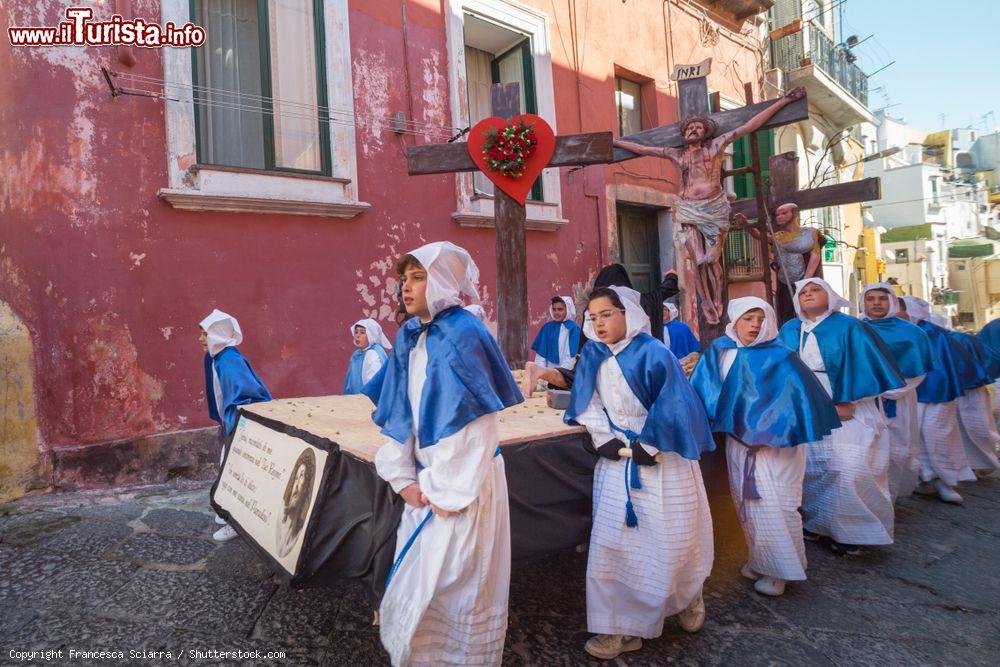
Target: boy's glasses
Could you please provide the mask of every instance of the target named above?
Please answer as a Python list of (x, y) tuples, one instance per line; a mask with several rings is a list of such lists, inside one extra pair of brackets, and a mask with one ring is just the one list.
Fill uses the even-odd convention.
[(625, 311), (621, 309), (616, 309), (612, 310), (607, 310), (599, 312), (595, 314), (588, 314), (585, 319), (592, 324), (594, 323), (606, 321), (614, 317), (616, 313), (625, 313)]

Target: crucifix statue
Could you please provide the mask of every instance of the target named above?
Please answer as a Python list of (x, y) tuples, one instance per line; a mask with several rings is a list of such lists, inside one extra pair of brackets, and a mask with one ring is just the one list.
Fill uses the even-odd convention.
[[(526, 207), (497, 186), (494, 196), (494, 216), (496, 239), (498, 341), (511, 368), (523, 368), (528, 355), (528, 310), (525, 226)], [(536, 165), (537, 171), (523, 178), (535, 181), (542, 167), (579, 166), (610, 163), (613, 159), (612, 132), (600, 132), (572, 135), (555, 136), (550, 159)], [(451, 173), (475, 171), (479, 168), (470, 155), (467, 145), (462, 142), (409, 147), (407, 153), (408, 171), (410, 175)], [(493, 115), (507, 121), (520, 114), (520, 98), (519, 83), (495, 84), (491, 87), (491, 108)]]
[(727, 131), (719, 132), (717, 123), (710, 115), (690, 114), (682, 120), (679, 127), (684, 147), (645, 145), (625, 138), (614, 142), (615, 146), (635, 154), (664, 158), (674, 164), (680, 176), (680, 191), (670, 197), (675, 223), (680, 225), (678, 244), (695, 265), (694, 284), (686, 287), (696, 294), (699, 314), (708, 325), (717, 325), (721, 320), (724, 306), (723, 295), (726, 280), (722, 264), (725, 236), (730, 226), (730, 203), (722, 183), (726, 147), (737, 139), (762, 129), (780, 110), (794, 101), (804, 99), (805, 89), (795, 87), (783, 97), (767, 105), (740, 125)]

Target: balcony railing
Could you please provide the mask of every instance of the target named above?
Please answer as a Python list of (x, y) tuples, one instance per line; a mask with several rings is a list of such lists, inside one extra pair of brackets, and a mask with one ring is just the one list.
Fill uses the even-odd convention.
[(744, 229), (736, 229), (728, 234), (725, 241), (726, 251), (726, 263), (730, 282), (743, 282), (764, 280), (765, 269), (761, 247), (761, 241), (753, 237)]
[(818, 67), (837, 82), (853, 97), (867, 107), (868, 99), (868, 78), (857, 65), (849, 61), (847, 49), (838, 46), (820, 29), (812, 25), (807, 25), (800, 31), (783, 37), (773, 42), (774, 65), (786, 72), (812, 64)]

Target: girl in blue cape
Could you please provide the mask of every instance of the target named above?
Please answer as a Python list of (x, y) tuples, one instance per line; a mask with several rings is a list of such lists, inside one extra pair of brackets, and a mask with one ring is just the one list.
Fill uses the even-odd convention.
[(689, 355), (693, 353), (699, 353), (701, 349), (700, 343), (689, 326), (678, 319), (679, 313), (677, 306), (667, 301), (663, 302), (664, 312), (663, 339), (664, 343), (679, 360), (685, 359)]
[(984, 346), (976, 337), (966, 333), (953, 330), (947, 320), (941, 325), (964, 351), (966, 355), (956, 356), (963, 361), (959, 365), (964, 395), (955, 400), (963, 443), (969, 466), (976, 475), (988, 475), (1000, 466), (996, 453), (996, 447), (1000, 440), (992, 415), (989, 387), (996, 377), (992, 373), (992, 362)]
[(650, 320), (642, 308), (639, 293), (626, 287), (596, 288), (589, 296), (584, 332), (589, 341), (579, 356), (565, 422), (586, 427), (600, 456), (594, 472), (593, 519), (586, 580), (588, 631), (598, 634), (587, 642), (584, 650), (603, 661), (642, 647), (642, 638), (660, 637), (666, 616), (678, 615), (681, 627), (688, 632), (698, 632), (706, 619), (701, 587), (711, 570), (714, 552), (711, 515), (698, 461), (702, 452), (715, 448), (703, 406), (686, 379), (677, 360), (661, 342), (650, 335)]
[(376, 470), (406, 502), (397, 532), (395, 560), (379, 610), (381, 639), (394, 665), (425, 664), (500, 664), (505, 639), (510, 565), (509, 509), (503, 459), (499, 451), (498, 412), (523, 400), (497, 343), (475, 315), (462, 308), (462, 294), (477, 299), (478, 269), (466, 250), (447, 242), (430, 243), (402, 257), (397, 265), (405, 307), (411, 318), (402, 325), (386, 366), (364, 390), (378, 406), (372, 418), (390, 440), (379, 449), (375, 459)]
[(919, 297), (905, 296), (901, 300), (907, 319), (916, 325), (928, 335), (935, 353), (937, 367), (927, 374), (917, 390), (918, 412), (920, 423), (920, 447), (918, 451), (921, 484), (915, 491), (925, 495), (937, 495), (943, 502), (962, 503), (964, 499), (954, 489), (960, 481), (974, 481), (976, 478), (968, 464), (959, 423), (957, 401), (964, 393), (960, 368), (967, 364), (966, 353), (948, 333), (945, 329), (932, 322), (929, 304)]
[(346, 395), (362, 393), (363, 388), (380, 370), (388, 358), (386, 351), (392, 347), (379, 324), (373, 319), (367, 318), (354, 323), (350, 328), (356, 350), (352, 353), (345, 380), (343, 393)]
[(558, 367), (572, 369), (575, 357), (579, 350), (581, 342), (581, 330), (574, 320), (576, 315), (575, 305), (571, 296), (556, 296), (551, 299), (549, 310), (551, 320), (543, 325), (532, 344), (531, 349), (536, 352), (534, 363), (543, 368), (553, 368)]
[(886, 344), (906, 382), (903, 388), (883, 394), (883, 408), (887, 423), (890, 449), (889, 480), (890, 496), (894, 502), (901, 496), (909, 496), (916, 488), (919, 478), (919, 466), (917, 459), (920, 437), (920, 422), (918, 414), (917, 389), (927, 373), (934, 369), (936, 363), (930, 339), (920, 328), (899, 316), (899, 300), (889, 283), (871, 283), (864, 287), (861, 298), (862, 318)]
[[(205, 392), (210, 418), (218, 422), (221, 428), (223, 445), (220, 455), (220, 464), (224, 460), (226, 443), (236, 428), (240, 406), (258, 402), (270, 401), (272, 397), (263, 382), (254, 371), (249, 362), (236, 348), (244, 338), (237, 319), (215, 308), (200, 324), (200, 339), (204, 350)], [(216, 523), (223, 526), (212, 535), (216, 541), (227, 541), (237, 537), (236, 531), (217, 515)]]
[(700, 360), (690, 382), (704, 403), (714, 431), (726, 434), (730, 489), (747, 542), (750, 557), (741, 570), (743, 576), (755, 581), (754, 589), (768, 596), (782, 596), (787, 581), (805, 581), (806, 559), (800, 513), (807, 448), (798, 445), (819, 441), (841, 425), (834, 403), (811, 371), (802, 363), (797, 354), (775, 340), (778, 334), (777, 318), (770, 304), (756, 297), (743, 297), (729, 302), (726, 335), (713, 341)]
[(805, 538), (815, 540), (822, 536), (831, 538), (831, 548), (837, 555), (855, 555), (860, 553), (859, 545), (885, 545), (893, 542), (893, 505), (888, 486), (889, 443), (885, 435), (887, 426), (877, 400), (885, 392), (901, 388), (906, 384), (884, 343), (867, 324), (838, 310), (851, 304), (835, 293), (825, 280), (816, 277), (797, 281), (793, 304), (799, 317), (789, 321), (780, 330), (779, 341), (797, 352), (801, 359), (813, 372), (835, 403), (842, 425), (820, 441), (807, 447), (807, 464), (803, 493)]

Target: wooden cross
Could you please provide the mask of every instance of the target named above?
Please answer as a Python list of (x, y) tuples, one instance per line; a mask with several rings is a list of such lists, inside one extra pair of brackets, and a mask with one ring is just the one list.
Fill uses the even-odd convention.
[[(495, 188), (494, 201), (494, 215), (496, 234), (498, 340), (511, 368), (522, 368), (527, 360), (528, 344), (527, 325), (529, 321), (527, 293), (527, 272), (525, 230), (526, 209), (499, 188)], [(552, 167), (604, 164), (613, 160), (612, 132), (556, 136), (554, 152), (547, 166)], [(414, 175), (477, 171), (464, 143), (418, 145), (407, 150), (408, 173)], [(520, 92), (518, 83), (493, 84), (491, 91), (491, 109), (493, 115), (506, 119), (520, 115)]]
[[(653, 147), (683, 147), (685, 143), (680, 127), (686, 117), (693, 115), (709, 116), (717, 125), (717, 136), (742, 126), (757, 114), (770, 106), (772, 102), (749, 104), (741, 108), (713, 113), (710, 111), (707, 78), (711, 63), (707, 61), (698, 66), (679, 66), (678, 89), (679, 122), (647, 130), (622, 138), (626, 141)], [(786, 105), (764, 124), (761, 130), (774, 128), (808, 119), (807, 99), (803, 98)], [(696, 309), (699, 319), (695, 324), (703, 347), (723, 333), (725, 321), (724, 315), (716, 325), (706, 322), (701, 306)], [(765, 211), (763, 188), (755, 136), (751, 136), (751, 154), (754, 164), (746, 170), (737, 173), (753, 173), (758, 197)], [(695, 288), (685, 284), (685, 248), (677, 243), (675, 234), (675, 254), (681, 299), (683, 304), (685, 290)], [(634, 152), (620, 148), (615, 148), (615, 162), (638, 157)], [(728, 299), (728, 289), (724, 287), (722, 297), (724, 303)]]
[[(782, 203), (796, 203), (801, 210), (871, 200), (880, 198), (879, 178), (870, 178), (848, 183), (806, 190), (797, 190), (796, 158), (793, 152), (770, 157), (770, 191), (764, 182), (760, 161), (757, 135), (753, 132), (749, 137), (751, 166), (725, 172), (724, 176), (748, 173), (753, 177), (755, 198), (733, 202), (732, 214), (742, 213), (749, 219), (757, 219), (757, 224), (766, 234), (773, 211)], [(718, 124), (718, 135), (736, 129), (773, 102), (753, 103), (752, 87), (749, 83), (744, 86), (747, 105), (738, 109), (710, 113), (705, 62), (700, 66), (691, 66), (696, 76), (678, 80), (680, 122), (640, 132), (622, 139), (649, 146), (680, 147), (685, 144), (680, 132), (681, 122), (690, 115), (703, 115), (712, 118)], [(808, 105), (806, 97), (786, 105), (762, 126), (760, 132), (808, 119)], [(698, 307), (698, 328), (703, 347), (723, 332), (725, 317), (716, 325), (708, 325)], [(771, 286), (769, 260), (770, 249), (767, 243), (762, 243), (762, 257), (765, 267), (765, 291), (769, 302), (774, 303)], [(616, 148), (615, 162), (639, 156), (624, 149)], [(678, 267), (678, 276), (683, 291), (683, 269)], [(675, 257), (683, 259), (683, 248), (677, 247)]]

